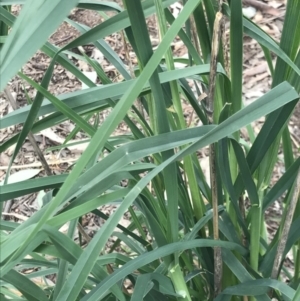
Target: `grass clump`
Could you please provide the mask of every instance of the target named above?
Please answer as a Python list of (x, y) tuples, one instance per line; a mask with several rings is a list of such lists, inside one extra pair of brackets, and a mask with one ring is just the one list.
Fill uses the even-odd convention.
[[(181, 300), (271, 300), (272, 296), (280, 300), (298, 301), (300, 295), (299, 280), (299, 177), (300, 158), (293, 154), (288, 122), (299, 99), (300, 83), (300, 34), (300, 1), (288, 0), (281, 41), (277, 43), (265, 32), (242, 14), (242, 1), (183, 1), (183, 9), (175, 19), (168, 7), (176, 1), (168, 0), (124, 1), (122, 8), (113, 2), (77, 1), (35, 1), (27, 0), (17, 18), (10, 13), (10, 5), (16, 1), (5, 1), (0, 7), (1, 35), (5, 42), (1, 48), (0, 89), (4, 89), (11, 78), (17, 75), (38, 91), (32, 103), (3, 117), (1, 121), (1, 129), (23, 123), (22, 131), (1, 144), (1, 153), (15, 144), (6, 178), (1, 188), (1, 203), (33, 192), (46, 191), (41, 208), (24, 222), (11, 222), (1, 219), (1, 299), (6, 300), (112, 300)], [(91, 138), (86, 149), (69, 172), (9, 184), (10, 167), (28, 136), (67, 120), (74, 122), (75, 127), (64, 143), (72, 140), (79, 131)], [(256, 40), (262, 46), (272, 77), (272, 87), (266, 94), (247, 106), (242, 103), (243, 34)], [(66, 18), (68, 22), (81, 32), (80, 36), (60, 49), (46, 40), (75, 6), (98, 11), (107, 20), (91, 29)], [(97, 86), (69, 59), (70, 50), (90, 43), (100, 50), (123, 78), (118, 82), (112, 82), (98, 62), (83, 54), (75, 55), (93, 68), (102, 84)], [(55, 96), (48, 89), (56, 62), (60, 64), (86, 85), (87, 89)], [(124, 35), (124, 40), (136, 54), (138, 64), (129, 70), (103, 39), (120, 30)], [(19, 70), (39, 48), (52, 59), (39, 84)], [(278, 198), (282, 198), (284, 210), (274, 238), (269, 239), (266, 229), (265, 212)], [(82, 217), (91, 212), (105, 221), (91, 238), (83, 231)], [(179, 60), (187, 65), (179, 70), (170, 46), (177, 35), (186, 46), (189, 57)], [(159, 46), (153, 50), (145, 18), (155, 14), (159, 31)], [(271, 180), (280, 147), (283, 151), (285, 172), (273, 186)], [(199, 150), (208, 149), (210, 178), (206, 177), (199, 161)], [(192, 127), (186, 119), (183, 108), (188, 103), (200, 125)], [(285, 269), (282, 261), (291, 249), (294, 255), (294, 270), (292, 274)], [(99, 207), (117, 203), (116, 211), (108, 217)], [(115, 130), (122, 121), (130, 131), (130, 135), (116, 135)], [(258, 134), (252, 129), (253, 122), (264, 116), (265, 121)], [(129, 227), (122, 226), (119, 221), (128, 210), (130, 217)], [(100, 125), (99, 114), (109, 108), (111, 112)], [(226, 39), (224, 29), (225, 21), (230, 23), (230, 37)], [(240, 133), (245, 127), (249, 139), (242, 139)], [(106, 244), (113, 235), (118, 238), (112, 246)], [(66, 223), (69, 229), (65, 233), (58, 231)], [(47, 276), (55, 274), (54, 282), (49, 283)], [(272, 65), (272, 55), (277, 57), (276, 66)], [(73, 238), (78, 227), (79, 242)], [(288, 284), (282, 280), (283, 275), (289, 279)], [(114, 11), (110, 18), (106, 11)], [(125, 188), (119, 183), (126, 180)], [(25, 274), (29, 268), (35, 272)]]

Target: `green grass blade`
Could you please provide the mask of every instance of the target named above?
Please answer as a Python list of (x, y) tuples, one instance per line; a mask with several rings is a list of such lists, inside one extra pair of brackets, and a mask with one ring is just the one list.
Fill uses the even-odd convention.
[(276, 183), (271, 189), (264, 197), (262, 207), (263, 205), (263, 212), (264, 211), (287, 190), (290, 189), (294, 182), (295, 177), (296, 179), (297, 172), (300, 166), (300, 158), (298, 158), (292, 165)]
[(117, 3), (106, 1), (101, 1), (101, 3), (97, 2), (99, 1), (91, 0), (79, 0), (77, 7), (91, 10), (102, 11), (114, 11), (119, 12), (123, 10)]
[(295, 293), (294, 297), (292, 301), (296, 301), (300, 299), (300, 287), (299, 285)]
[(27, 300), (38, 301), (48, 301), (48, 299), (45, 293), (40, 287), (23, 275), (12, 269), (7, 274), (2, 277), (1, 278), (11, 284), (19, 290), (27, 299)]
[(54, 227), (62, 226), (64, 224), (68, 221), (79, 217), (87, 213), (92, 211), (100, 206), (111, 203), (117, 200), (121, 200), (129, 191), (126, 187), (125, 189), (116, 190), (115, 192), (107, 193), (100, 197), (83, 202), (74, 202), (59, 214), (48, 220), (47, 224)]
[(59, 188), (65, 180), (67, 176), (67, 175), (63, 174), (61, 175), (51, 176), (44, 178), (40, 178), (29, 180), (23, 181), (16, 183), (9, 184), (2, 186), (1, 187), (1, 194), (0, 192), (1, 198), (1, 202), (7, 201), (7, 200), (16, 198), (21, 196), (42, 190), (53, 188), (51, 189)]
[(268, 293), (269, 289), (272, 288), (278, 291), (284, 295), (285, 296), (285, 300), (292, 301), (293, 298), (295, 294), (295, 291), (285, 283), (276, 280), (268, 279), (259, 279), (250, 281), (231, 287), (227, 288), (221, 293), (226, 294), (244, 296), (259, 296)]
[[(57, 273), (56, 285), (55, 286), (53, 296), (53, 300), (56, 300), (56, 298), (66, 280), (68, 271), (68, 262), (65, 260), (59, 260), (59, 267)], [(73, 220), (69, 219), (68, 221), (71, 221), (69, 225), (68, 234), (67, 232), (68, 237), (73, 238), (78, 220), (77, 219)]]
[[(300, 34), (298, 29), (300, 25), (300, 5), (299, 1), (295, 0), (291, 0), (287, 2), (286, 15), (283, 27), (280, 43), (280, 47), (293, 62), (299, 50), (300, 40)], [(292, 66), (285, 60), (281, 56), (276, 62), (274, 77), (273, 81), (272, 86), (274, 86), (288, 78), (288, 74)], [(294, 69), (298, 74), (299, 76), (299, 72)]]
[(232, 178), (230, 170), (229, 160), (228, 149), (228, 140), (226, 139), (222, 139), (218, 144), (219, 149), (218, 156), (218, 161), (220, 168), (220, 174), (222, 181), (222, 182), (226, 189), (230, 197), (231, 204), (232, 204), (235, 211), (238, 223), (239, 223), (243, 230), (246, 236), (248, 236), (248, 230), (244, 220), (239, 209), (238, 199), (238, 195), (239, 195), (236, 191), (232, 182)]
[[(154, 287), (157, 287), (157, 290), (164, 294), (171, 296), (179, 297), (179, 295), (175, 292), (174, 288), (170, 279), (158, 273), (147, 273), (149, 274), (139, 276), (137, 279), (136, 283), (136, 287), (134, 291), (130, 300), (131, 301), (140, 301), (142, 296), (143, 299), (148, 292), (149, 292), (149, 288), (153, 289), (151, 284), (154, 284)], [(159, 285), (155, 284), (159, 282)]]
[[(233, 253), (223, 248), (222, 253), (222, 257), (224, 262), (230, 269), (235, 275), (239, 280), (242, 283), (253, 280), (253, 278), (243, 265), (237, 258)], [(257, 301), (271, 301), (271, 299), (265, 294), (266, 295), (262, 295), (256, 296)], [(216, 299), (216, 301), (218, 300), (222, 300), (223, 295), (221, 293)]]
[(70, 108), (62, 102), (58, 100), (58, 99), (45, 89), (29, 78), (25, 75), (21, 73), (18, 75), (29, 83), (43, 95), (49, 99), (57, 109), (59, 111), (66, 115), (68, 118), (72, 120), (91, 136), (95, 133), (95, 129), (80, 116), (77, 114)]
[(242, 4), (242, 0), (231, 0), (230, 3), (231, 12), (230, 21), (230, 46), (231, 78), (231, 84), (232, 106), (232, 113), (239, 111), (242, 107), (242, 83), (243, 75), (242, 77), (243, 65), (243, 23)]
[[(283, 60), (289, 66), (299, 75), (300, 75), (300, 70), (284, 51), (284, 50), (280, 48), (276, 42), (261, 29), (256, 25), (250, 21), (244, 18), (244, 32), (254, 39), (262, 45), (270, 50)], [(275, 73), (276, 75), (276, 70)]]
[[(131, 79), (131, 77), (122, 61), (119, 57), (105, 41), (105, 40), (101, 39), (93, 42), (95, 46), (96, 47), (101, 51), (104, 56), (111, 64), (115, 66), (125, 79), (127, 80)], [(82, 24), (77, 23), (70, 19), (65, 20), (83, 34), (92, 29)]]

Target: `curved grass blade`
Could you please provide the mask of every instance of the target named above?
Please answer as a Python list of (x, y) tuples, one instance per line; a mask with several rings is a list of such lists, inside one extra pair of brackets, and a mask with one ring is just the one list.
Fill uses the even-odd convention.
[(73, 121), (78, 125), (91, 136), (95, 133), (95, 129), (80, 116), (77, 114), (70, 108), (67, 105), (60, 101), (54, 96), (44, 88), (36, 83), (36, 82), (32, 80), (25, 75), (21, 73), (18, 75), (29, 83), (43, 95), (49, 99), (57, 109), (59, 111), (66, 115), (67, 117)]
[(45, 293), (40, 287), (23, 275), (12, 269), (7, 274), (2, 277), (1, 278), (15, 287), (23, 294), (23, 296), (27, 298), (27, 300), (38, 301), (48, 301), (48, 299)]
[[(81, 90), (58, 96), (57, 98), (71, 108), (75, 109), (75, 108), (102, 100), (101, 105), (107, 105), (106, 99), (109, 98), (116, 100), (122, 97), (122, 96), (131, 85), (136, 82), (136, 79), (128, 81), (91, 88), (87, 90)], [(159, 74), (161, 84), (174, 80), (191, 77), (196, 74), (202, 75), (209, 73), (209, 64), (204, 65), (189, 67), (182, 69), (163, 72)], [(2, 118), (0, 126), (0, 129), (24, 122), (26, 119), (31, 106), (29, 105), (12, 112)], [(49, 100), (45, 100), (40, 109), (38, 117), (57, 111), (55, 107)], [(144, 85), (143, 92), (150, 91), (148, 83)], [(224, 73), (224, 70), (218, 65), (218, 72)]]
[[(113, 51), (111, 47), (102, 39), (95, 41), (92, 43), (101, 51), (104, 56), (111, 64), (115, 66), (125, 79), (127, 80), (131, 79), (131, 77), (124, 64), (117, 54)], [(83, 34), (92, 29), (82, 24), (79, 24), (70, 19), (65, 20)]]
[[(287, 2), (285, 21), (284, 21), (280, 44), (281, 49), (285, 52), (290, 59), (294, 61), (299, 50), (300, 38), (299, 30), (298, 29), (300, 25), (300, 5), (299, 1), (291, 0)], [(288, 63), (284, 58), (280, 57), (276, 62), (274, 77), (272, 84), (274, 86), (283, 81), (289, 79), (289, 73), (292, 71), (291, 68), (299, 75), (299, 72)]]
[[(279, 46), (274, 40), (257, 25), (248, 19), (244, 17), (243, 20), (244, 29), (244, 33), (248, 35), (262, 45), (274, 53), (279, 57), (289, 66), (299, 75), (300, 75), (300, 69)], [(225, 6), (225, 11), (228, 16), (230, 16), (230, 12), (228, 8), (228, 7)]]
[(108, 1), (101, 1), (101, 3), (98, 2), (100, 1), (92, 0), (79, 0), (77, 7), (91, 10), (102, 11), (113, 11), (120, 12), (124, 10), (116, 3)]
[(22, 181), (17, 183), (9, 184), (1, 186), (0, 196), (1, 194), (0, 202), (2, 202), (22, 196), (35, 192), (43, 190), (53, 188), (51, 189), (59, 188), (64, 182), (68, 175), (63, 174), (61, 175), (51, 176), (44, 178), (39, 178), (30, 180)]
[(135, 286), (135, 288), (131, 298), (130, 301), (139, 301), (146, 296), (149, 291), (155, 287), (157, 287), (157, 290), (163, 294), (176, 297), (180, 297), (175, 291), (173, 286), (171, 280), (167, 277), (158, 273), (149, 273), (147, 274), (138, 276)]
[(96, 198), (88, 200), (84, 202), (73, 202), (67, 207), (59, 214), (48, 220), (47, 224), (54, 227), (59, 227), (66, 223), (67, 221), (72, 220), (92, 211), (100, 206), (111, 203), (117, 200), (121, 200), (129, 191), (129, 188), (123, 188)]
[(289, 301), (293, 301), (292, 300), (295, 294), (295, 291), (285, 283), (276, 280), (270, 279), (256, 279), (258, 280), (254, 280), (242, 283), (235, 286), (226, 288), (222, 293), (223, 294), (227, 294), (239, 296), (259, 296), (268, 293), (271, 287), (272, 288), (278, 291), (283, 295), (285, 296), (285, 300)]

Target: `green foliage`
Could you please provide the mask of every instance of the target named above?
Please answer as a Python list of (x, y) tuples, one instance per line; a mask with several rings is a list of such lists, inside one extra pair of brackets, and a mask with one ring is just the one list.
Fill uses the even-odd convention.
[[(11, 164), (19, 152), (29, 132), (36, 133), (67, 120), (73, 121), (76, 126), (64, 143), (68, 143), (79, 130), (90, 137), (88, 147), (68, 173), (12, 183), (6, 181), (0, 187), (1, 203), (33, 192), (46, 191), (41, 209), (21, 224), (0, 219), (1, 243), (0, 262), (1, 300), (32, 300), (81, 301), (196, 300), (271, 300), (271, 293), (279, 300), (297, 301), (300, 295), (299, 216), (299, 205), (289, 225), (289, 211), (299, 198), (299, 185), (296, 181), (300, 168), (300, 158), (293, 155), (290, 135), (287, 125), (299, 98), (300, 86), (300, 35), (295, 24), (300, 24), (300, 1), (288, 0), (282, 38), (279, 45), (260, 28), (242, 15), (242, 0), (232, 0), (222, 6), (222, 12), (230, 23), (230, 65), (223, 47), (219, 49), (216, 72), (214, 124), (211, 124), (205, 101), (198, 100), (209, 90), (213, 32), (217, 2), (212, 0), (195, 1), (187, 0), (177, 19), (170, 12), (169, 6), (176, 0), (124, 1), (125, 11), (113, 2), (103, 1), (22, 1), (9, 0), (0, 2), (0, 42), (4, 43), (0, 49), (0, 90), (4, 89), (13, 76), (17, 75), (38, 91), (33, 102), (3, 117), (0, 124), (1, 129), (23, 123), (22, 131), (0, 144), (0, 153), (15, 145)], [(270, 65), (273, 82), (271, 90), (251, 104), (243, 108), (242, 91), (243, 33), (253, 38), (262, 46), (268, 63), (272, 55), (278, 56), (275, 69)], [(69, 58), (72, 48), (92, 43), (117, 70), (124, 80), (113, 83), (107, 76), (100, 65), (84, 54), (76, 55), (77, 59), (87, 62), (97, 73), (103, 85), (97, 86), (79, 70)], [(48, 89), (56, 62), (61, 65), (90, 88), (54, 97)], [(128, 42), (138, 58), (138, 66), (130, 72), (118, 56), (103, 39), (108, 35), (124, 30)], [(72, 238), (82, 216), (90, 212), (106, 221), (84, 248)], [(18, 70), (39, 49), (51, 58), (51, 62), (40, 85)], [(81, 8), (104, 12), (113, 11), (114, 15), (92, 29), (69, 19), (67, 15), (76, 5)], [(215, 196), (198, 160), (197, 151), (214, 144), (216, 153), (210, 155), (218, 167), (215, 175), (218, 207), (214, 207)], [(265, 224), (264, 213), (282, 195), (285, 209), (275, 236), (270, 242), (264, 231)], [(82, 34), (61, 49), (45, 41), (64, 19)], [(170, 46), (177, 34), (187, 47), (189, 58), (180, 60), (189, 65), (183, 69), (177, 69)], [(152, 49), (145, 19), (156, 13), (161, 39), (156, 51)], [(220, 248), (223, 267), (221, 292), (215, 296), (214, 272), (216, 263), (213, 252)], [(273, 186), (270, 180), (278, 157), (278, 151), (281, 145), (284, 153), (285, 174)], [(200, 126), (190, 126), (183, 115), (183, 101), (193, 108), (195, 117), (201, 121)], [(291, 276), (283, 267), (283, 259), (292, 248), (295, 255), (295, 271)], [(113, 134), (122, 120), (128, 127), (131, 133), (125, 136)], [(255, 135), (251, 124), (261, 117), (266, 117), (260, 132)], [(101, 125), (92, 118), (108, 108), (112, 110)], [(114, 213), (108, 216), (99, 210), (101, 205), (118, 205)], [(118, 223), (128, 210), (132, 218), (127, 229)], [(22, 10), (17, 18), (10, 13), (11, 4), (22, 4)], [(218, 212), (219, 239), (215, 239), (213, 229), (217, 223), (212, 208)], [(246, 142), (240, 138), (240, 129), (247, 127), (250, 139)], [(275, 266), (281, 242), (286, 240), (276, 272)], [(113, 235), (119, 239), (109, 249), (106, 243)], [(46, 276), (56, 274), (54, 285), (49, 284)], [(289, 284), (280, 280), (280, 273), (289, 278)], [(67, 234), (58, 230), (68, 222)], [(189, 85), (190, 81), (197, 87), (195, 96)], [(121, 180), (128, 180), (127, 188), (120, 185)], [(245, 209), (246, 198), (250, 203), (250, 209)], [(125, 282), (132, 284), (132, 290), (125, 287)], [(34, 269), (32, 273), (22, 273), (28, 269)], [(121, 241), (126, 248), (120, 252)], [(191, 16), (195, 22), (191, 27)], [(122, 232), (115, 232), (116, 227)]]

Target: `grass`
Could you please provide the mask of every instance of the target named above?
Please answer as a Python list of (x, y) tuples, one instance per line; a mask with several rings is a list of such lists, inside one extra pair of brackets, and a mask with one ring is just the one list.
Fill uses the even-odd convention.
[[(41, 208), (23, 223), (0, 220), (1, 236), (1, 300), (106, 300), (150, 300), (222, 300), (263, 301), (272, 299), (297, 301), (299, 297), (299, 201), (300, 157), (294, 157), (288, 122), (299, 99), (300, 83), (300, 34), (300, 3), (296, 0), (288, 0), (281, 41), (277, 43), (259, 27), (242, 15), (242, 1), (236, 0), (221, 4), (216, 1), (185, 1), (181, 12), (175, 20), (168, 7), (175, 0), (135, 1), (124, 0), (123, 9), (113, 2), (70, 1), (66, 4), (60, 1), (10, 1), (0, 3), (1, 46), (0, 90), (4, 90), (11, 78), (17, 75), (38, 91), (32, 103), (2, 117), (1, 128), (24, 123), (21, 131), (0, 145), (1, 153), (15, 145), (5, 181), (1, 188), (1, 203), (33, 192), (46, 191)], [(87, 148), (69, 172), (62, 175), (54, 175), (8, 184), (11, 166), (29, 133), (36, 133), (67, 120), (73, 121), (76, 126), (64, 143), (70, 142), (79, 130), (89, 136)], [(247, 107), (242, 101), (243, 34), (256, 40), (262, 47), (272, 75), (272, 89)], [(96, 86), (67, 58), (72, 48), (93, 43), (124, 78), (121, 82), (112, 83), (98, 63), (83, 54), (76, 57), (87, 62), (96, 72), (103, 85)], [(60, 64), (90, 88), (57, 96), (49, 93), (48, 88), (56, 62)], [(125, 39), (137, 56), (138, 66), (130, 71), (102, 38), (119, 31), (124, 32)], [(39, 48), (52, 59), (40, 84), (27, 77), (20, 69)], [(50, 44), (46, 39), (64, 19), (81, 32), (80, 36), (62, 48)], [(67, 15), (74, 6), (101, 12), (106, 20), (92, 29), (68, 19)], [(274, 238), (270, 239), (266, 233), (265, 211), (280, 197), (285, 209)], [(178, 35), (188, 49), (187, 68), (177, 69), (170, 45)], [(90, 239), (81, 227), (82, 216), (90, 212), (106, 221)], [(156, 13), (160, 37), (158, 48), (153, 52), (145, 18)], [(283, 151), (285, 172), (273, 186), (271, 179), (280, 147)], [(206, 178), (199, 162), (198, 151), (209, 147), (210, 179)], [(183, 102), (191, 106), (201, 125), (190, 127), (183, 114)], [(291, 275), (283, 266), (284, 258), (291, 249), (294, 256), (294, 270)], [(124, 121), (131, 132), (127, 137), (115, 135), (115, 129)], [(108, 217), (99, 209), (102, 205), (117, 204), (117, 210)], [(25, 4), (17, 18), (10, 13), (10, 5), (17, 3)], [(266, 117), (261, 130), (256, 134), (251, 126), (260, 117)], [(112, 110), (101, 125), (94, 117), (108, 108)], [(118, 224), (127, 210), (130, 214), (130, 225), (126, 228)], [(113, 236), (116, 226), (121, 230), (115, 243), (107, 248), (107, 241)], [(77, 228), (88, 242), (84, 245), (73, 239)], [(223, 28), (225, 20), (230, 21), (230, 39), (226, 41)], [(246, 127), (250, 139), (243, 141), (239, 132)], [(59, 232), (60, 227), (68, 223), (68, 233)], [(50, 284), (47, 276), (55, 274), (54, 286)], [(271, 63), (273, 55), (278, 57), (274, 68)], [(197, 88), (195, 93), (189, 86), (191, 82)], [(25, 274), (26, 269), (34, 269), (33, 273)], [(105, 11), (115, 11), (111, 18)], [(119, 185), (125, 179), (128, 187)], [(290, 279), (287, 284), (281, 276)], [(130, 283), (132, 290), (124, 284)]]

